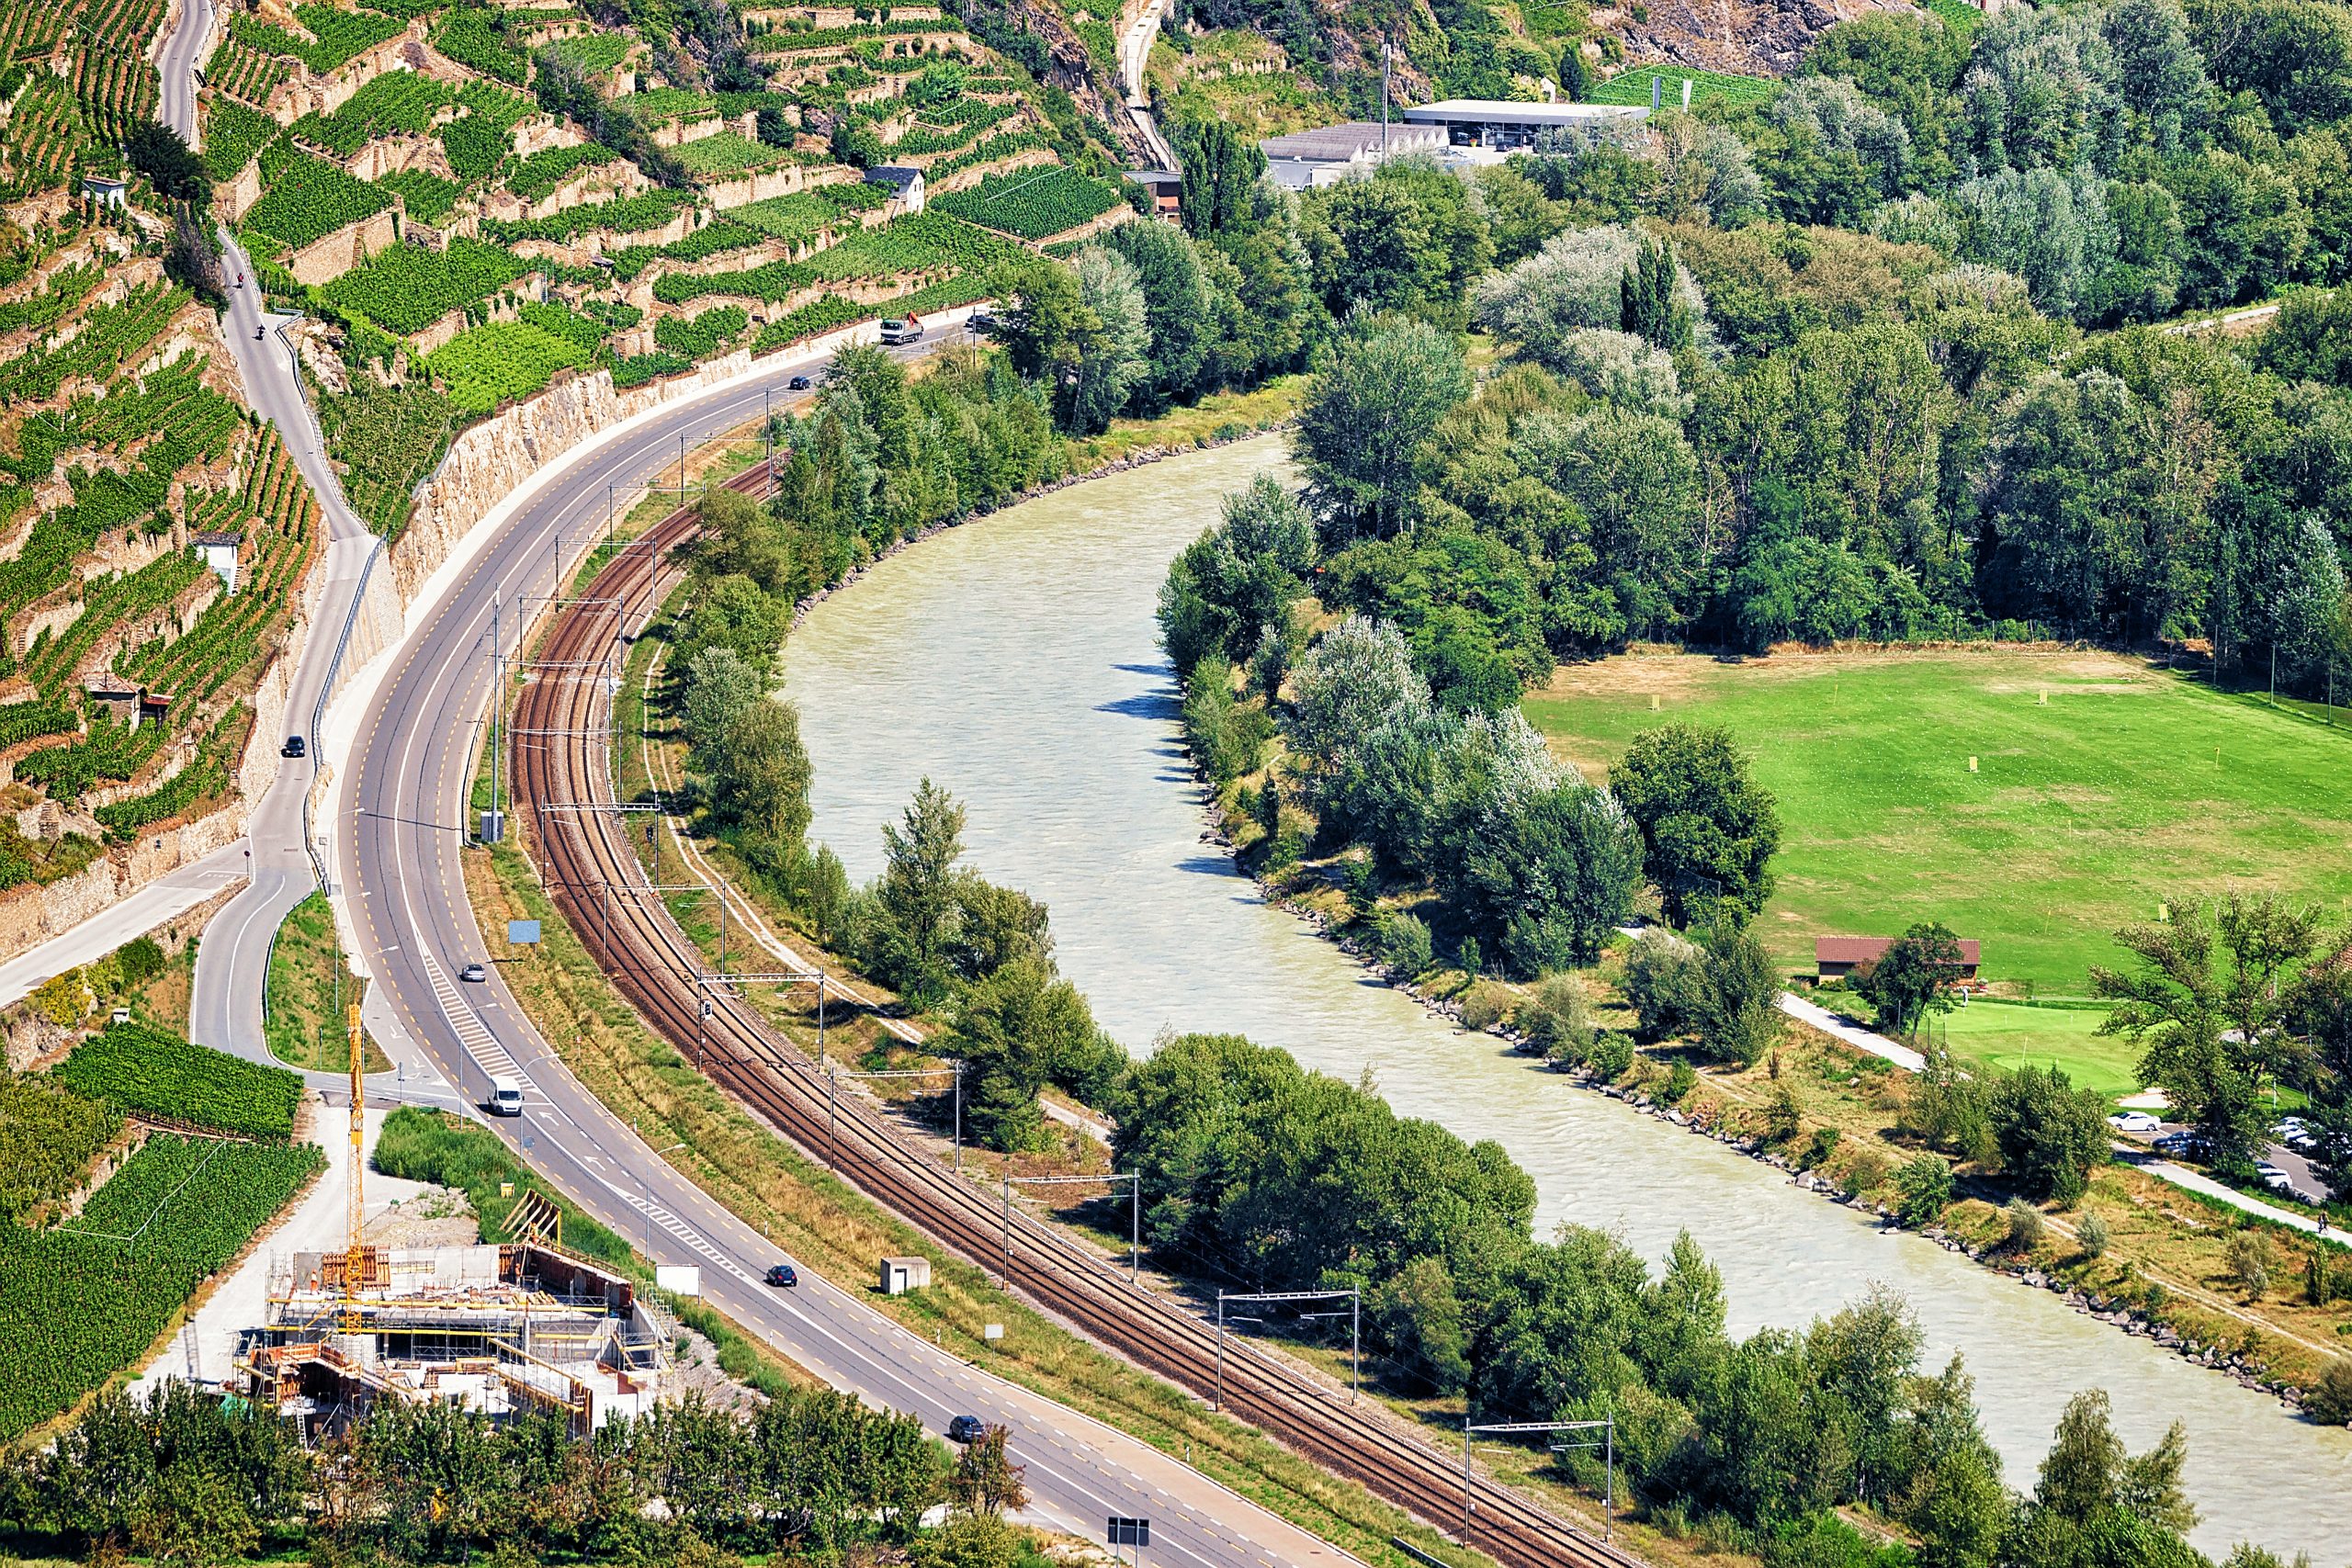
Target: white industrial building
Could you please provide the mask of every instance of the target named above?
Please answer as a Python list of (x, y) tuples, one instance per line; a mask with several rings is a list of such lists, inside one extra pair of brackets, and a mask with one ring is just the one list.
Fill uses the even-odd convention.
[[(1540, 103), (1478, 99), (1453, 99), (1402, 109), (1402, 117), (1414, 127), (1442, 133), (1445, 145), (1501, 148), (1530, 146), (1544, 132), (1594, 126), (1613, 120), (1646, 118), (1647, 107), (1570, 102)], [(1668, 105), (1678, 102), (1679, 89), (1668, 85)]]
[(1267, 139), (1259, 144), (1268, 162), (1268, 175), (1287, 188), (1300, 190), (1324, 186), (1367, 172), (1387, 158), (1442, 152), (1448, 141), (1442, 128), (1393, 120), (1385, 127), (1377, 122), (1351, 122)]

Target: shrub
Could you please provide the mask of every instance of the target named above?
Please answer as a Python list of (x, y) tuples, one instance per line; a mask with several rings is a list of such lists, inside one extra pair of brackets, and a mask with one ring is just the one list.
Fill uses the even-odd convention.
[(1582, 980), (1565, 972), (1542, 977), (1518, 1010), (1514, 1023), (1532, 1047), (1555, 1062), (1573, 1063), (1583, 1059), (1590, 1048), (1593, 1033), (1588, 993)]
[(1804, 1153), (1799, 1163), (1803, 1168), (1815, 1168), (1826, 1165), (1834, 1155), (1840, 1139), (1840, 1131), (1833, 1127), (1820, 1127), (1815, 1129)]
[(1907, 1226), (1921, 1227), (1936, 1223), (1953, 1198), (1952, 1167), (1939, 1155), (1926, 1153), (1906, 1163), (1895, 1175), (1899, 1217)]
[(1470, 987), (1463, 998), (1461, 1008), (1461, 1021), (1465, 1028), (1480, 1032), (1490, 1029), (1506, 1016), (1510, 994), (1506, 987), (1492, 982), (1482, 981)]
[(2004, 1076), (1992, 1089), (1988, 1110), (1992, 1134), (1999, 1147), (2003, 1164), (2027, 1195), (2071, 1208), (2086, 1190), (2090, 1169), (2107, 1161), (2109, 1146), (2105, 1101), (2092, 1090), (2075, 1090), (2063, 1070), (2025, 1067)]
[(1792, 1085), (1784, 1080), (1778, 1082), (1764, 1111), (1768, 1140), (1774, 1142), (1785, 1142), (1795, 1137), (1801, 1129), (1801, 1107)]
[(1698, 997), (1702, 983), (1702, 954), (1696, 946), (1661, 927), (1645, 929), (1632, 942), (1624, 959), (1623, 990), (1636, 1014), (1641, 1037), (1653, 1041), (1676, 1037), (1693, 1026), (1701, 1010)]
[(1608, 1031), (1596, 1037), (1588, 1056), (1589, 1064), (1596, 1074), (1605, 1081), (1611, 1081), (1623, 1076), (1631, 1065), (1634, 1054), (1634, 1043), (1631, 1036), (1617, 1031)]
[(2086, 1212), (2076, 1227), (2077, 1239), (2082, 1256), (2088, 1259), (2096, 1259), (2103, 1255), (2110, 1239), (2109, 1227), (2097, 1213)]
[(2021, 1253), (2030, 1252), (2040, 1244), (2043, 1232), (2043, 1217), (2040, 1210), (2020, 1197), (2009, 1201), (2004, 1210), (2007, 1224), (2007, 1246)]
[(1419, 918), (1406, 912), (1391, 912), (1380, 918), (1375, 935), (1381, 960), (1398, 979), (1409, 979), (1425, 972), (1433, 964), (1433, 952), (1429, 927)]
[(1688, 1062), (1677, 1061), (1672, 1065), (1661, 1095), (1668, 1103), (1679, 1104), (1689, 1096), (1698, 1083), (1698, 1075)]
[(2305, 1393), (2302, 1408), (2312, 1419), (2324, 1425), (2337, 1427), (2352, 1425), (2352, 1358), (2336, 1357), (2330, 1359), (2313, 1386)]
[(2256, 1229), (2241, 1229), (2232, 1234), (2226, 1245), (2225, 1257), (2230, 1274), (2249, 1301), (2259, 1300), (2267, 1291), (2269, 1280), (2270, 1249), (2267, 1237)]

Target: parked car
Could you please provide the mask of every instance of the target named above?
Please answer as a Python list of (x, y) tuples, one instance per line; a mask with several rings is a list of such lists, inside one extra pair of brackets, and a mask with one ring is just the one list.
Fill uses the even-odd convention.
[(812, 385), (810, 378), (805, 375), (794, 375), (787, 383), (787, 390), (798, 391), (809, 389)]
[(2160, 1118), (2146, 1111), (2128, 1111), (2110, 1115), (2108, 1119), (2110, 1125), (2119, 1132), (2129, 1134), (2153, 1134), (2160, 1131), (2163, 1123)]
[(281, 748), (281, 756), (289, 759), (300, 759), (305, 757), (307, 749), (305, 738), (300, 735), (287, 737)]
[(481, 983), (487, 980), (487, 972), (485, 966), (478, 962), (469, 962), (462, 967), (458, 977), (463, 981), (472, 983)]
[(771, 1287), (786, 1288), (797, 1286), (797, 1271), (793, 1266), (780, 1263), (773, 1266), (766, 1271), (765, 1283)]
[(2273, 1190), (2292, 1195), (2294, 1191), (2291, 1178), (2283, 1169), (2269, 1162), (2256, 1162), (2255, 1169), (2264, 1185)]
[(951, 1440), (961, 1443), (977, 1442), (987, 1434), (987, 1426), (979, 1417), (968, 1415), (959, 1415), (952, 1419), (947, 1429), (947, 1436)]
[(2197, 1152), (2196, 1141), (2189, 1132), (2183, 1130), (2165, 1134), (2154, 1140), (2153, 1146), (2161, 1153), (2177, 1156), (2191, 1156)]

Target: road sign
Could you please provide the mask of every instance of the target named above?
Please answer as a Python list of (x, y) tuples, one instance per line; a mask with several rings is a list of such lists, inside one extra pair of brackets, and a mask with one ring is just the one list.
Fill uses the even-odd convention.
[(537, 944), (541, 942), (541, 922), (536, 919), (510, 919), (507, 923), (508, 942), (514, 945)]
[(1114, 1546), (1123, 1545), (1146, 1547), (1149, 1545), (1149, 1521), (1148, 1517), (1117, 1516), (1109, 1516), (1107, 1535), (1108, 1543)]

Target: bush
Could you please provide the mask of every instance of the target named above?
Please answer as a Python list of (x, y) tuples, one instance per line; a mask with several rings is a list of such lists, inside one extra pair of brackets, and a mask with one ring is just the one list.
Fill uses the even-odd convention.
[(1896, 1174), (1899, 1215), (1904, 1224), (1917, 1228), (1936, 1223), (1953, 1198), (1952, 1167), (1939, 1155), (1928, 1152), (1906, 1163)]
[(1530, 1047), (1555, 1062), (1572, 1064), (1584, 1058), (1589, 1050), (1593, 1034), (1589, 997), (1583, 982), (1571, 974), (1548, 975), (1538, 981), (1517, 1012), (1514, 1022)]
[(2303, 1409), (2312, 1419), (2322, 1424), (2335, 1427), (2352, 1425), (2352, 1358), (2337, 1357), (2330, 1359), (2315, 1383), (2304, 1395)]
[(2258, 1230), (2242, 1229), (2232, 1234), (2226, 1245), (2225, 1257), (2231, 1276), (2250, 1301), (2259, 1300), (2267, 1292), (2269, 1284), (2270, 1248), (2267, 1237)]
[(1772, 1142), (1785, 1142), (1795, 1137), (1801, 1129), (1801, 1107), (1792, 1085), (1785, 1081), (1778, 1081), (1766, 1108), (1765, 1118), (1768, 1139)]
[(1696, 1087), (1699, 1076), (1688, 1062), (1677, 1061), (1672, 1066), (1662, 1091), (1662, 1098), (1670, 1104), (1679, 1104)]
[(2003, 1211), (2007, 1223), (2007, 1246), (2021, 1253), (2030, 1253), (2041, 1243), (2044, 1227), (2043, 1217), (2040, 1210), (2021, 1198), (2010, 1200)]
[(2029, 1066), (2004, 1076), (1993, 1088), (1988, 1109), (1991, 1132), (1999, 1148), (2004, 1167), (2028, 1196), (2072, 1208), (2086, 1190), (2090, 1169), (2107, 1161), (2110, 1144), (2104, 1100), (2093, 1091), (2074, 1089), (2065, 1073), (2055, 1067), (2041, 1071)]
[(1623, 964), (1623, 990), (1637, 1017), (1639, 1034), (1646, 1041), (1674, 1038), (1692, 1027), (1699, 1014), (1698, 993), (1701, 987), (1702, 953), (1696, 946), (1661, 927), (1645, 929), (1629, 946)]
[(1840, 1139), (1840, 1131), (1833, 1127), (1820, 1127), (1815, 1129), (1805, 1152), (1799, 1161), (1801, 1168), (1810, 1169), (1825, 1166), (1834, 1155)]
[(2082, 1257), (2088, 1259), (2096, 1259), (2102, 1256), (2110, 1239), (2108, 1224), (2096, 1213), (2086, 1212), (2076, 1227), (2077, 1238)]
[(1497, 983), (1482, 981), (1471, 986), (1464, 996), (1461, 1005), (1461, 1021), (1464, 1028), (1480, 1032), (1490, 1029), (1506, 1016), (1510, 994), (1506, 987)]
[(1408, 980), (1427, 971), (1433, 964), (1433, 952), (1429, 926), (1419, 918), (1408, 913), (1392, 911), (1380, 918), (1374, 936), (1379, 957), (1396, 978)]
[(1595, 1041), (1588, 1055), (1588, 1064), (1603, 1081), (1612, 1081), (1623, 1075), (1631, 1066), (1634, 1054), (1634, 1043), (1631, 1036), (1616, 1030), (1602, 1032)]

